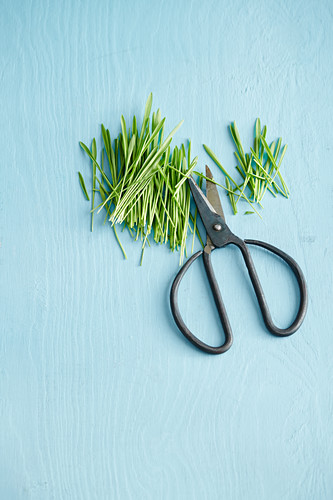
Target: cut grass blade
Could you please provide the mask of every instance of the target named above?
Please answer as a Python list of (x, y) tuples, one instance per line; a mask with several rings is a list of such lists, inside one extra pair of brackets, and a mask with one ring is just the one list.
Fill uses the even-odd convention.
[(85, 196), (85, 197), (89, 202), (90, 200), (90, 199), (85, 185), (83, 177), (81, 173), (82, 172), (78, 172), (80, 185)]

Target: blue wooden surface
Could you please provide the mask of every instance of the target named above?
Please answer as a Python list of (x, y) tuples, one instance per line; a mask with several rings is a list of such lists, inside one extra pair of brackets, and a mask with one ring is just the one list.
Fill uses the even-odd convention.
[[(2, 2), (0, 23), (1, 133), (1, 183), (0, 498), (4, 500), (37, 499), (132, 499), (321, 500), (333, 498), (332, 370), (332, 143), (333, 13), (331, 1), (176, 1), (14, 1)], [(170, 130), (182, 117), (186, 121), (174, 140), (177, 144), (191, 136), (201, 169), (208, 160), (201, 143), (209, 143), (230, 170), (234, 166), (233, 150), (226, 126), (235, 118), (245, 143), (249, 145), (255, 118), (260, 115), (271, 139), (281, 135), (289, 145), (282, 172), (292, 191), (291, 200), (266, 198), (263, 222), (255, 216), (231, 216), (226, 198), (223, 202), (230, 226), (239, 236), (263, 239), (281, 247), (297, 259), (306, 274), (310, 295), (308, 316), (300, 332), (285, 340), (266, 334), (239, 254), (229, 249), (214, 254), (214, 262), (235, 334), (234, 347), (224, 356), (210, 357), (190, 347), (177, 331), (169, 313), (168, 296), (170, 284), (178, 268), (178, 256), (156, 246), (146, 251), (143, 269), (139, 267), (140, 245), (122, 237), (130, 260), (124, 261), (110, 229), (97, 219), (94, 234), (89, 233), (89, 208), (79, 189), (77, 170), (89, 177), (89, 163), (77, 144), (100, 136), (99, 125), (105, 123), (114, 135), (119, 131), (119, 116), (141, 115), (149, 91), (154, 92), (154, 109), (161, 107)], [(204, 279), (199, 263), (183, 283), (180, 306), (190, 326), (211, 342), (219, 342), (219, 328)], [(297, 304), (295, 284), (282, 264), (256, 250), (254, 258), (275, 317), (283, 327), (290, 321)], [(223, 180), (215, 167), (216, 179)]]

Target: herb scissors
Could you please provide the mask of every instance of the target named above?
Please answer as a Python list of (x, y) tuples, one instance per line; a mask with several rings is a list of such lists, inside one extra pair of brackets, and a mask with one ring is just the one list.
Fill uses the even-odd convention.
[[(172, 314), (179, 329), (188, 340), (202, 351), (212, 354), (220, 354), (226, 352), (231, 346), (233, 342), (233, 335), (227, 314), (211, 262), (211, 252), (217, 248), (221, 248), (231, 244), (237, 246), (240, 250), (246, 265), (259, 305), (264, 322), (268, 331), (274, 335), (281, 337), (292, 335), (299, 329), (304, 319), (307, 308), (307, 289), (305, 279), (302, 271), (294, 259), (281, 250), (265, 242), (254, 240), (243, 240), (232, 233), (226, 223), (216, 185), (208, 179), (214, 180), (210, 170), (206, 165), (206, 197), (191, 176), (188, 180), (193, 197), (207, 234), (207, 240), (205, 248), (194, 254), (182, 267), (175, 278), (171, 288), (170, 299)], [(188, 328), (182, 319), (178, 305), (178, 291), (181, 280), (193, 262), (197, 259), (202, 255), (206, 273), (219, 315), (225, 335), (225, 341), (221, 346), (215, 347), (208, 345), (195, 336)], [(249, 250), (247, 245), (254, 245), (259, 246), (275, 254), (286, 262), (295, 276), (300, 290), (300, 305), (295, 320), (288, 328), (280, 329), (274, 324)]]

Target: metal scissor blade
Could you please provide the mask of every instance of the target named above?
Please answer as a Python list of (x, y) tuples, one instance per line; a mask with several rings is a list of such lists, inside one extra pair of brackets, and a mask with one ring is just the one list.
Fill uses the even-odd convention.
[(208, 199), (201, 190), (195, 182), (191, 176), (188, 180), (192, 194), (200, 215), (203, 220), (209, 216), (212, 212), (218, 215), (215, 209)]
[[(216, 184), (213, 183), (206, 179), (206, 197), (213, 207), (216, 213), (222, 217), (225, 222), (225, 218), (221, 203), (221, 201), (218, 193)], [(213, 176), (208, 166), (206, 164), (206, 177), (213, 180)]]
[(214, 207), (194, 181), (190, 176), (189, 181), (190, 188), (199, 213), (207, 234), (207, 243), (210, 248), (223, 246), (224, 239), (222, 235), (227, 227), (223, 216), (217, 213)]

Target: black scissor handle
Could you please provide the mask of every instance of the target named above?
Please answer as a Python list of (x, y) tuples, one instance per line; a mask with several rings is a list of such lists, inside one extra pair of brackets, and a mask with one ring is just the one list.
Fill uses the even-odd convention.
[[(281, 250), (265, 242), (254, 240), (238, 240), (242, 243), (237, 243), (237, 245), (240, 249), (247, 267), (254, 290), (257, 298), (266, 327), (271, 334), (282, 337), (291, 335), (299, 329), (306, 315), (308, 300), (306, 282), (301, 269), (294, 259)], [(291, 325), (284, 329), (278, 328), (273, 322), (263, 291), (261, 284), (259, 279), (251, 256), (247, 246), (249, 244), (259, 246), (273, 253), (285, 261), (289, 265), (297, 280), (300, 292), (300, 305), (295, 319)]]
[[(234, 236), (230, 241), (231, 244), (235, 244), (240, 249), (249, 273), (252, 284), (258, 301), (265, 325), (269, 332), (276, 336), (283, 337), (291, 335), (299, 329), (304, 319), (307, 309), (308, 300), (306, 282), (301, 269), (294, 259), (281, 250), (265, 242), (254, 240), (241, 240)], [(202, 351), (212, 354), (220, 354), (226, 352), (231, 346), (233, 342), (233, 336), (230, 324), (213, 269), (211, 261), (211, 252), (203, 250), (196, 253), (185, 263), (176, 276), (171, 288), (170, 299), (172, 314), (179, 329), (190, 342)], [(222, 346), (216, 347), (210, 346), (199, 339), (189, 330), (182, 319), (178, 305), (178, 291), (180, 283), (185, 274), (194, 261), (203, 254), (204, 265), (225, 335), (225, 341)], [(251, 255), (247, 247), (248, 244), (259, 246), (273, 253), (282, 259), (289, 265), (297, 280), (300, 292), (300, 305), (295, 320), (288, 328), (282, 329), (274, 325)]]
[[(226, 311), (212, 266), (211, 261), (211, 253), (204, 250), (205, 251), (199, 251), (189, 258), (187, 262), (183, 266), (178, 273), (175, 278), (172, 285), (170, 295), (170, 301), (172, 313), (176, 323), (179, 329), (190, 342), (204, 352), (211, 354), (220, 354), (226, 352), (231, 346), (233, 341), (233, 337), (231, 328)], [(202, 255), (206, 272), (214, 298), (225, 335), (225, 342), (220, 347), (213, 347), (203, 342), (192, 333), (185, 324), (181, 316), (178, 304), (178, 291), (180, 283), (185, 274), (193, 262)]]

